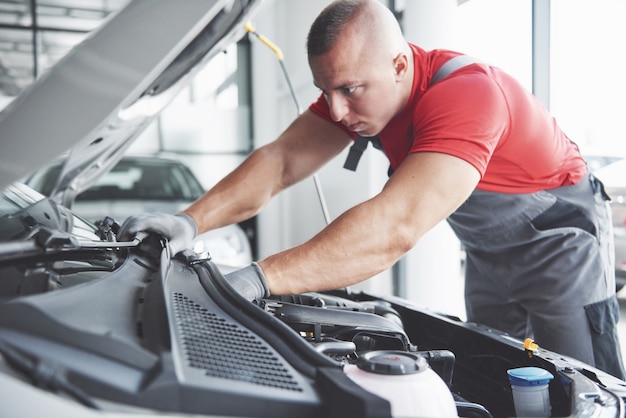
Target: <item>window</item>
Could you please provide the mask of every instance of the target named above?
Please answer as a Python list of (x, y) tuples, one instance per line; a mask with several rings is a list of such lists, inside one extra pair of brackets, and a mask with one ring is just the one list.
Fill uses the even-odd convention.
[(551, 0), (551, 110), (569, 137), (581, 146), (581, 150), (606, 151), (613, 153), (626, 154), (626, 137), (623, 126), (623, 120), (626, 114), (626, 81), (623, 68), (622, 58), (626, 36), (626, 2), (619, 0)]

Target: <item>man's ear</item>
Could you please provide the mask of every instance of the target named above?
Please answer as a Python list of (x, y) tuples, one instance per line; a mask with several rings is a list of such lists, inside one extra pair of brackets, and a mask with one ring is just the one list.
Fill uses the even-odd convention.
[(395, 74), (398, 80), (399, 80), (405, 77), (408, 71), (409, 65), (408, 60), (408, 56), (404, 53), (400, 52), (394, 59), (393, 62)]

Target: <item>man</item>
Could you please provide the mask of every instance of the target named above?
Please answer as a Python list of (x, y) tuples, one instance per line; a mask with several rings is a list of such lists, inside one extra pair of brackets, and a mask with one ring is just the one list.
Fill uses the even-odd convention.
[(468, 320), (483, 323), (521, 338), (533, 336), (541, 346), (577, 358), (623, 379), (624, 374), (615, 325), (619, 314), (615, 292), (611, 224), (601, 183), (588, 174), (583, 158), (540, 103), (507, 74), (496, 68), (478, 62), (460, 67), (435, 83), (436, 71), (459, 53), (441, 50), (427, 51), (406, 42), (392, 13), (376, 0), (341, 0), (331, 3), (312, 24), (307, 43), (309, 64), (316, 84), (323, 94), (272, 143), (255, 150), (244, 163), (179, 215), (147, 214), (134, 217), (124, 223), (119, 235), (126, 238), (143, 229), (167, 236), (174, 253), (187, 247), (196, 233), (247, 219), (259, 212), (275, 194), (311, 175), (347, 147), (356, 136), (377, 137), (389, 161), (392, 174), (380, 194), (348, 210), (308, 242), (266, 258), (226, 276), (233, 286), (250, 300), (277, 294), (292, 294), (338, 288), (358, 283), (390, 267), (435, 225), (446, 218), (467, 249), (466, 300)]

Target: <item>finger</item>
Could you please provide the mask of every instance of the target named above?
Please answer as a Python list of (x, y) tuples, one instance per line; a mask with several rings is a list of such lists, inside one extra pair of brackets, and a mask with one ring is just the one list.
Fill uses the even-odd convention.
[(135, 236), (138, 231), (144, 230), (144, 226), (140, 219), (135, 218), (131, 217), (126, 220), (119, 229), (118, 234), (119, 239), (129, 239)]

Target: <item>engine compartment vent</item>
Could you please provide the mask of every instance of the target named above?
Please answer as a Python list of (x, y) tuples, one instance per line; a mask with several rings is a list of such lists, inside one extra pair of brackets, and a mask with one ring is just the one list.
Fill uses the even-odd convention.
[(172, 298), (176, 324), (179, 329), (185, 358), (189, 367), (203, 370), (207, 376), (240, 381), (265, 386), (286, 390), (301, 392), (303, 390), (284, 365), (267, 347), (264, 342), (246, 329), (228, 321), (203, 307), (181, 293), (173, 293)]

